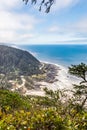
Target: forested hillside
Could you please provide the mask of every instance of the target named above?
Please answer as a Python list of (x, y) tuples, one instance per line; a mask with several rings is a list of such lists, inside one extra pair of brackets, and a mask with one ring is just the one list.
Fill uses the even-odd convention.
[(29, 53), (30, 52), (24, 51), (19, 49), (6, 46), (0, 45), (0, 73), (7, 74), (5, 73), (15, 72), (15, 71), (21, 75), (31, 75), (35, 73), (35, 74), (40, 73), (39, 66), (40, 68), (40, 63), (34, 56)]

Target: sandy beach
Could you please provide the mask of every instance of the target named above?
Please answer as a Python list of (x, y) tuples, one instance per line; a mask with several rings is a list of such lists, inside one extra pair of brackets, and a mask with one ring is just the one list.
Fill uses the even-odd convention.
[[(42, 90), (46, 87), (49, 89), (55, 90), (54, 91), (59, 89), (62, 90), (62, 89), (71, 90), (73, 89), (73, 84), (78, 84), (79, 82), (79, 78), (76, 78), (76, 77), (69, 74), (68, 72), (68, 68), (65, 67), (61, 65), (55, 64), (53, 64), (45, 62), (45, 64), (47, 64), (55, 69), (53, 70), (56, 70), (55, 73), (51, 70), (52, 72), (55, 76), (55, 81), (53, 82), (41, 81), (37, 83), (40, 85), (40, 89), (27, 90), (26, 93), (26, 95), (35, 95), (44, 96), (44, 91)], [(53, 76), (54, 75), (50, 75), (48, 76)], [(47, 77), (49, 78), (51, 77)]]

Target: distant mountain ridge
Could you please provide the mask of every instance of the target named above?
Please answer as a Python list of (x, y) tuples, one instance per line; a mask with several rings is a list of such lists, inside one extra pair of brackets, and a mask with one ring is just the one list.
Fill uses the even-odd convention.
[(3, 45), (0, 45), (0, 73), (5, 73), (3, 74), (12, 72), (17, 71), (18, 71), (19, 74), (24, 75), (31, 75), (35, 73), (35, 74), (40, 73), (40, 69), (39, 69), (41, 64), (39, 60), (36, 59), (33, 55), (26, 51), (19, 49)]

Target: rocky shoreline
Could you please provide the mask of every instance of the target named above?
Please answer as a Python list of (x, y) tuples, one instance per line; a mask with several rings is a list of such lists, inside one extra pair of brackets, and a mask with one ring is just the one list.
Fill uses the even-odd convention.
[(75, 77), (71, 76), (68, 72), (68, 68), (66, 68), (60, 65), (57, 65), (49, 63), (41, 63), (43, 64), (43, 68), (45, 71), (45, 78), (42, 80), (38, 80), (38, 83), (36, 80), (35, 88), (31, 90), (27, 90), (26, 94), (24, 95), (35, 95), (44, 96), (44, 94), (45, 94), (43, 90), (45, 89), (43, 88), (53, 89), (51, 90), (55, 90), (62, 89), (60, 90), (65, 89), (66, 89), (68, 90), (73, 89), (73, 84), (77, 83), (75, 84), (79, 83), (79, 79), (78, 79)]
[(43, 62), (44, 66), (45, 67), (43, 67), (46, 72), (46, 76), (44, 81), (49, 83), (53, 83), (57, 81), (56, 77), (58, 73), (58, 69), (59, 69), (56, 65), (44, 63)]
[[(36, 95), (43, 96), (44, 94), (44, 88), (52, 89), (53, 90), (62, 89), (66, 88), (67, 89), (71, 89), (72, 87), (72, 83), (73, 85), (76, 81), (77, 83), (77, 79), (72, 78), (68, 73), (68, 69), (60, 65), (57, 65), (49, 63), (45, 63), (41, 62), (42, 66), (40, 68), (42, 72), (43, 73), (37, 74), (35, 74), (31, 76), (26, 76), (22, 75), (22, 76), (17, 75), (14, 79), (10, 79), (9, 81), (9, 78), (7, 82), (8, 86), (7, 90), (8, 88), (9, 90), (19, 92), (20, 94), (27, 95)], [(5, 77), (7, 80), (7, 77), (4, 76), (6, 75), (0, 75), (1, 77), (5, 79)], [(1, 80), (0, 82), (2, 82)]]

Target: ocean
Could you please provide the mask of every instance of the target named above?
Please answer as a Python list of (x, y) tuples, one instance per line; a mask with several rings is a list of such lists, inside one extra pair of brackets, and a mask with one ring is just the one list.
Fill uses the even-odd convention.
[(71, 65), (72, 64), (80, 64), (82, 62), (87, 64), (87, 45), (21, 45), (23, 46), (18, 46), (22, 49), (24, 49), (28, 51), (34, 55), (35, 57), (41, 61), (50, 62), (54, 64), (59, 64), (67, 67)]

